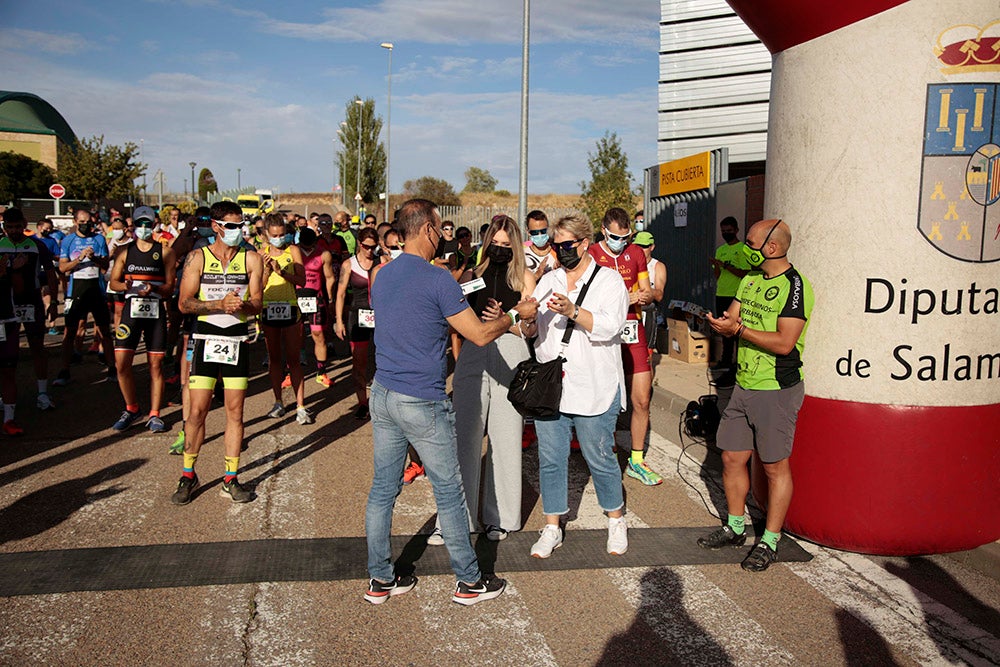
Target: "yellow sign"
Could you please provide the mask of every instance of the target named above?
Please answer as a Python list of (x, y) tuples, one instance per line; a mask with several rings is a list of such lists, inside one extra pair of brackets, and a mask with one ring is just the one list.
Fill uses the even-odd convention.
[(659, 164), (659, 177), (660, 181), (658, 197), (709, 188), (710, 184), (710, 151), (665, 163)]

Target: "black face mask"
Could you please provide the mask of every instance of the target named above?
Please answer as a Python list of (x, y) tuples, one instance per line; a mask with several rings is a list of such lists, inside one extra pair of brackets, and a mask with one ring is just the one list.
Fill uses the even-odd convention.
[(733, 232), (723, 232), (722, 235), (723, 240), (729, 243), (736, 241), (738, 237), (737, 233)]
[(93, 223), (79, 223), (77, 226), (78, 230), (81, 234), (86, 236), (89, 235), (93, 232)]
[(568, 270), (572, 270), (579, 264), (583, 257), (577, 254), (577, 249), (576, 247), (566, 250), (561, 247), (557, 247), (557, 257), (561, 265)]
[(487, 255), (491, 262), (499, 264), (508, 264), (513, 258), (513, 249), (511, 248), (503, 247), (491, 244), (488, 250)]

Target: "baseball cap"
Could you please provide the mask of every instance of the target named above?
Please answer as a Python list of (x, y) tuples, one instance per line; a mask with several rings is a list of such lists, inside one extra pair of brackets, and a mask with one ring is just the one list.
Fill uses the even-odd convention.
[(633, 244), (643, 247), (648, 247), (654, 244), (654, 236), (649, 232), (643, 231), (637, 233), (633, 238)]
[(133, 221), (137, 221), (141, 219), (145, 219), (151, 221), (155, 221), (156, 215), (152, 208), (148, 206), (141, 206), (136, 208), (133, 214)]

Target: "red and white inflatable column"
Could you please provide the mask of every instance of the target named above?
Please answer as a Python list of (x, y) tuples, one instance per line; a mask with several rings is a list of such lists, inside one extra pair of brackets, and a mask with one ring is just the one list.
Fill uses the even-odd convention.
[(796, 491), (785, 528), (821, 544), (869, 553), (916, 554), (968, 549), (1000, 538), (1000, 347), (1000, 7), (995, 0), (936, 1), (845, 0), (823, 3), (794, 0), (727, 0), (774, 54), (768, 141), (765, 217), (784, 218), (793, 228), (792, 260), (811, 281), (817, 298), (805, 351), (806, 401), (801, 411), (792, 460)]

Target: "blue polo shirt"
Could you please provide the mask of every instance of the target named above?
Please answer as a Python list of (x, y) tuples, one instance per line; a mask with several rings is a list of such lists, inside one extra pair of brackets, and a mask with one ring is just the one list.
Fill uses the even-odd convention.
[(380, 269), (370, 292), (371, 303), (375, 313), (376, 381), (387, 389), (412, 397), (433, 401), (445, 400), (447, 367), (446, 346), (449, 329), (447, 318), (457, 314), (469, 307), (460, 287), (450, 273), (412, 254), (404, 253)]

